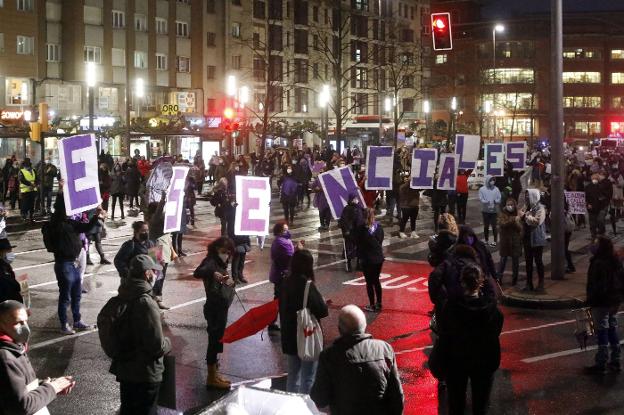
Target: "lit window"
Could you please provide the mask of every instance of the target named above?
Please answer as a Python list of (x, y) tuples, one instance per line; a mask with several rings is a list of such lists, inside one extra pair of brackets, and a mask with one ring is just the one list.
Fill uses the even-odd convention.
[(177, 72), (184, 73), (189, 73), (190, 71), (190, 58), (188, 57), (177, 56), (176, 61), (176, 66)]
[(101, 48), (96, 46), (85, 46), (84, 49), (84, 61), (87, 62), (91, 62), (99, 64), (101, 63)]
[(613, 49), (615, 50), (611, 50), (611, 59), (616, 60), (624, 59), (624, 50), (622, 49)]
[(530, 83), (534, 82), (534, 69), (516, 68), (498, 68), (496, 69), (488, 69), (482, 72), (483, 82), (490, 84), (496, 83), (497, 84), (509, 84)]
[(601, 122), (591, 121), (576, 121), (574, 124), (574, 129), (576, 134), (585, 135), (595, 135), (601, 133)]
[(33, 53), (34, 41), (34, 37), (21, 36), (17, 36), (16, 53), (23, 55), (32, 55)]
[(492, 94), (485, 94), (481, 96), (481, 102), (486, 103), (484, 102), (496, 103), (496, 108), (502, 108), (512, 110), (522, 110), (535, 109), (538, 101), (537, 96), (530, 93), (500, 93), (495, 96)]
[(30, 83), (28, 79), (22, 78), (7, 78), (5, 83), (6, 91), (6, 105), (30, 105)]
[(134, 67), (136, 68), (140, 68), (142, 69), (147, 68), (147, 53), (142, 51), (135, 51), (134, 54)]
[(564, 108), (601, 108), (602, 104), (602, 98), (599, 96), (565, 96), (564, 99)]
[(618, 96), (616, 97), (612, 97), (611, 102), (611, 108), (615, 109), (619, 109), (624, 108), (624, 96), (622, 97)]
[(167, 55), (163, 54), (156, 54), (156, 69), (159, 70), (167, 70)]
[(17, 0), (17, 10), (22, 11), (31, 11), (33, 8), (33, 0)]
[(448, 59), (448, 55), (446, 54), (439, 54), (435, 56), (435, 64), (442, 64), (446, 63)]
[(147, 31), (147, 20), (145, 15), (139, 14), (135, 14), (135, 31), (138, 31), (143, 32)]
[(615, 72), (611, 74), (611, 83), (614, 84), (623, 84), (624, 82), (624, 73), (622, 72)]
[(156, 33), (162, 35), (166, 35), (168, 32), (168, 27), (167, 20), (162, 18), (157, 18), (155, 19)]
[(176, 21), (176, 36), (179, 37), (189, 37), (189, 33), (188, 22)]
[(590, 48), (566, 48), (563, 52), (563, 59), (600, 59), (602, 54), (600, 49)]
[(563, 72), (563, 83), (601, 83), (601, 72)]
[(513, 134), (515, 136), (530, 136), (532, 129), (532, 122), (530, 118), (519, 118), (511, 116), (507, 116), (497, 120), (496, 125), (498, 133), (504, 136), (509, 136)]
[(241, 24), (237, 22), (233, 22), (231, 26), (231, 33), (232, 37), (236, 38), (240, 38), (241, 36)]
[(46, 57), (46, 61), (49, 62), (59, 62), (60, 60), (60, 45), (56, 44), (47, 44), (46, 47), (47, 52)]
[(112, 10), (112, 24), (113, 28), (124, 28), (125, 26), (125, 12), (116, 10)]

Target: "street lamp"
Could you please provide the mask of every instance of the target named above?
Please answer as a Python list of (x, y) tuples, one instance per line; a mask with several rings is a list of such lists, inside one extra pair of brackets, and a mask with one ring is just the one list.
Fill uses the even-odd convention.
[(425, 115), (426, 137), (427, 141), (429, 141), (430, 133), (430, 125), (429, 118), (431, 110), (431, 104), (429, 100), (424, 100), (423, 103), (423, 112)]
[(496, 33), (503, 33), (506, 27), (501, 24), (497, 24), (493, 27), (492, 32), (493, 62), (493, 74), (494, 96), (494, 107), (496, 107), (497, 91), (496, 78), (497, 80), (496, 69)]
[(392, 107), (392, 102), (390, 98), (388, 97), (386, 97), (384, 101), (384, 110), (386, 113), (390, 111)]
[(457, 109), (457, 99), (454, 95), (451, 100), (451, 109), (454, 113)]
[(96, 67), (94, 62), (87, 62), (86, 67), (86, 82), (88, 89), (89, 130), (90, 132), (94, 132), (94, 90), (97, 82), (96, 71)]
[(328, 109), (330, 97), (329, 84), (324, 84), (319, 95), (319, 105), (321, 108), (321, 128), (324, 140), (326, 145), (328, 144)]

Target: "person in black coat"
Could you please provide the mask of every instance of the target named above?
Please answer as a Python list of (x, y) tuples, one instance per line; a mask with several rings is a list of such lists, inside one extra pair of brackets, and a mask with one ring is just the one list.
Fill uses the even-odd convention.
[(445, 304), (438, 317), (439, 337), (436, 347), (440, 353), (439, 357), (446, 367), (445, 376), (448, 392), (449, 415), (463, 415), (465, 411), (467, 383), (470, 378), (472, 393), (472, 414), (483, 415), (487, 413), (489, 400), (494, 374), (500, 364), (500, 343), (499, 338), (503, 324), (503, 315), (497, 307), (496, 302), (481, 293), (484, 282), (484, 276), (479, 266), (467, 266), (462, 271), (460, 278), (463, 295), (459, 298)]
[[(309, 394), (316, 375), (317, 361), (307, 362), (300, 359), (298, 355), (297, 338), (297, 312), (306, 306), (318, 321), (328, 316), (328, 308), (322, 296), (314, 284), (313, 257), (309, 250), (296, 250), (292, 258), (290, 273), (283, 281), (279, 303), (280, 307), (281, 341), (283, 353), (287, 355), (288, 365), (287, 392)], [(310, 284), (307, 303), (304, 305), (304, 293), (308, 281)]]
[[(616, 372), (620, 372), (620, 348), (617, 330), (617, 313), (623, 298), (624, 282), (624, 270), (620, 260), (615, 253), (612, 241), (607, 237), (599, 236), (591, 246), (590, 249), (593, 255), (588, 269), (587, 288), (587, 305), (591, 307), (591, 311), (594, 321), (598, 348), (595, 358), (595, 365), (587, 368), (587, 372), (605, 373), (607, 366)], [(609, 345), (611, 350), (611, 355), (609, 360)]]
[(24, 302), (21, 294), (20, 284), (17, 282), (15, 274), (10, 264), (15, 259), (15, 255), (11, 250), (15, 247), (10, 244), (9, 239), (3, 238), (0, 241), (0, 303), (7, 300), (14, 300), (22, 303)]
[(366, 220), (364, 224), (359, 227), (356, 238), (357, 249), (366, 282), (367, 293), (369, 300), (369, 304), (363, 308), (367, 311), (381, 311), (382, 307), (382, 289), (380, 281), (380, 274), (384, 260), (382, 245), (384, 237), (384, 232), (380, 223), (375, 220), (375, 210), (372, 208), (366, 208)]
[(349, 199), (340, 216), (339, 223), (344, 241), (344, 254), (346, 261), (346, 268), (347, 272), (352, 272), (351, 260), (358, 255), (356, 247), (355, 234), (358, 228), (362, 226), (364, 222), (363, 217), (363, 209), (359, 205), (359, 196), (357, 193), (353, 193), (348, 196)]
[(497, 276), (496, 270), (491, 253), (483, 242), (478, 239), (473, 229), (467, 225), (461, 225), (459, 228), (458, 243), (469, 245), (477, 252), (479, 260), (479, 264), (486, 277), (495, 279)]

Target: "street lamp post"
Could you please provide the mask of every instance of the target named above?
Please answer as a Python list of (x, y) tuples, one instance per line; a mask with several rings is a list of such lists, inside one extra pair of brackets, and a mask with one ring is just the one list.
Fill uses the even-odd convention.
[(319, 104), (321, 108), (321, 133), (326, 146), (330, 145), (329, 144), (328, 139), (328, 110), (330, 95), (329, 89), (329, 85), (324, 84), (321, 91), (319, 95)]
[[(86, 82), (88, 89), (88, 101), (89, 123), (89, 132), (92, 133), (94, 132), (94, 98), (96, 82), (96, 68), (94, 62), (88, 62), (86, 65)], [(98, 155), (100, 151), (100, 140), (96, 140)]]
[(454, 95), (451, 99), (450, 108), (450, 113), (448, 129), (447, 136), (447, 149), (450, 149), (450, 144), (452, 133), (454, 129), (454, 123), (455, 117), (457, 110), (457, 99)]
[(423, 103), (423, 111), (425, 115), (426, 134), (425, 136), (426, 142), (430, 142), (431, 133), (430, 130), (431, 127), (430, 122), (430, 116), (431, 108), (430, 101), (428, 100), (424, 100)]
[(498, 92), (496, 69), (496, 33), (502, 33), (505, 31), (505, 27), (501, 24), (496, 24), (492, 30), (492, 49), (493, 57), (492, 55), (493, 71), (493, 106), (496, 111), (497, 108), (497, 90)]
[[(237, 85), (237, 80), (235, 75), (228, 75), (226, 79), (226, 94), (228, 97), (228, 101), (226, 104), (227, 107), (231, 107), (238, 90)], [(232, 141), (232, 133), (228, 133), (226, 138), (230, 156), (234, 155), (234, 144)]]

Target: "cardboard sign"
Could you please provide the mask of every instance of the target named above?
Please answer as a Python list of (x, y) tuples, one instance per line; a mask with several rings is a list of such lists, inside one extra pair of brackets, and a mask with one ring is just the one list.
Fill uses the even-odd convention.
[(394, 155), (394, 148), (390, 146), (367, 146), (366, 167), (366, 179), (365, 188), (368, 190), (391, 190), (392, 188), (393, 165)]
[(484, 162), (485, 160), (485, 176), (489, 175), (495, 177), (499, 176), (503, 176), (504, 168), (504, 143), (489, 143), (485, 145)]
[(189, 170), (188, 166), (173, 166), (173, 174), (170, 181), (167, 193), (167, 200), (164, 211), (165, 215), (163, 233), (178, 232), (181, 227), (181, 221), (183, 210), (183, 205), (185, 193), (185, 187), (186, 177)]
[(570, 214), (587, 214), (587, 206), (585, 196), (585, 192), (579, 192), (565, 191), (564, 194), (569, 208), (568, 210)]
[(456, 154), (450, 154), (446, 153), (440, 155), (439, 172), (437, 184), (437, 190), (456, 190), (456, 181), (457, 177), (458, 167), (460, 156)]
[(474, 169), (479, 158), (479, 154), (481, 147), (481, 137), (477, 135), (456, 135), (456, 144), (455, 151), (458, 156), (459, 154), (458, 168), (463, 170)]
[(422, 148), (414, 148), (412, 155), (410, 186), (413, 189), (433, 189), (434, 185), (434, 179), (437, 163), (438, 154), (436, 149)]
[(510, 142), (506, 143), (505, 157), (507, 161), (509, 161), (513, 167), (513, 171), (523, 171), (526, 167), (527, 147), (527, 143), (524, 141), (520, 142)]
[(87, 211), (96, 207), (102, 202), (99, 187), (97, 152), (95, 136), (90, 134), (69, 137), (58, 141), (59, 160), (61, 175), (65, 182), (63, 194), (67, 216)]
[(235, 235), (267, 235), (269, 231), (271, 191), (268, 177), (239, 176), (235, 176), (236, 184), (236, 199), (237, 203), (235, 215)]
[(359, 199), (360, 206), (366, 206), (350, 166), (334, 169), (327, 172), (323, 173), (318, 176), (321, 186), (329, 205), (332, 215), (335, 220), (339, 219), (343, 209), (346, 205), (350, 194), (357, 194)]

